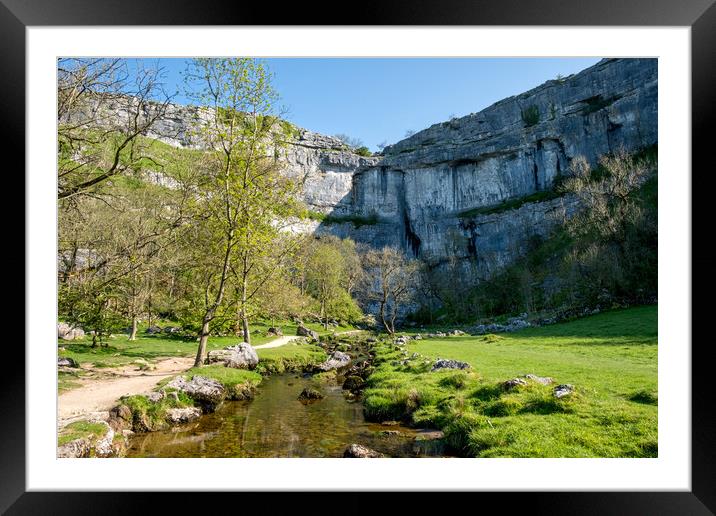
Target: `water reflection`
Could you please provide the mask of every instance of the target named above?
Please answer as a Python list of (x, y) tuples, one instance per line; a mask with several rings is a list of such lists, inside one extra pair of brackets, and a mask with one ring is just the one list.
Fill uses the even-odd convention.
[[(264, 379), (253, 401), (224, 403), (215, 413), (203, 416), (200, 420), (165, 431), (136, 435), (131, 439), (128, 457), (341, 457), (346, 447), (352, 443), (362, 444), (392, 457), (440, 456), (443, 447), (434, 442), (414, 442), (415, 430), (398, 426), (387, 427), (364, 421), (362, 403), (346, 399), (340, 385), (319, 386), (326, 398), (305, 404), (297, 400), (304, 387), (316, 387), (312, 379), (289, 375), (280, 375)], [(381, 435), (381, 430), (397, 430), (399, 435)]]

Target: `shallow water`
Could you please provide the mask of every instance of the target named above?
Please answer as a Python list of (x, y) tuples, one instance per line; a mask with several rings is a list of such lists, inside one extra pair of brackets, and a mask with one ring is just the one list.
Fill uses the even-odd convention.
[[(305, 404), (297, 399), (304, 386), (317, 387), (312, 379), (294, 375), (275, 375), (264, 379), (257, 392), (254, 401), (226, 402), (214, 413), (205, 415), (195, 422), (163, 431), (136, 435), (131, 438), (127, 457), (341, 457), (348, 444), (358, 443), (393, 457), (440, 456), (442, 447), (436, 442), (415, 442), (416, 430), (397, 425), (391, 426), (365, 422), (361, 401), (347, 400), (340, 385), (322, 385), (318, 388), (326, 398)], [(401, 435), (382, 435), (381, 431), (398, 431)]]

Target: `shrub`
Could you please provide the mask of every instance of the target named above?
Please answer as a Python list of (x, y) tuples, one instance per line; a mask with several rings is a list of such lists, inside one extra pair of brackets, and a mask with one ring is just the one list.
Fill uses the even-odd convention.
[(540, 115), (539, 108), (535, 105), (531, 105), (523, 110), (521, 114), (523, 122), (529, 127), (534, 125), (538, 123)]
[(355, 153), (359, 155), (364, 157), (368, 157), (372, 156), (372, 154), (370, 150), (365, 146), (361, 146), (355, 149)]

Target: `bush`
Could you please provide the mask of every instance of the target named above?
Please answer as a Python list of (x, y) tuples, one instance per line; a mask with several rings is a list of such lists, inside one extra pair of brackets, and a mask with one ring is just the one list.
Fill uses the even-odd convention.
[(364, 146), (361, 146), (355, 149), (355, 153), (359, 155), (364, 157), (368, 157), (373, 156), (371, 152), (368, 148)]
[(521, 111), (523, 112), (521, 113), (522, 119), (526, 125), (528, 127), (532, 126), (538, 123), (540, 115), (539, 109), (536, 105), (532, 105)]

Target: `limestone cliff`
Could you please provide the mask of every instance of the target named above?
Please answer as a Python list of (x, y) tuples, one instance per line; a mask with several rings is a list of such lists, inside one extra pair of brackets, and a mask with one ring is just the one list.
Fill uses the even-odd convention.
[[(503, 100), (479, 112), (434, 125), (386, 148), (382, 156), (365, 158), (352, 153), (339, 140), (301, 129), (296, 131), (285, 154), (286, 173), (303, 181), (303, 199), (312, 211), (370, 221), (364, 224), (300, 221), (293, 230), (335, 234), (377, 246), (396, 245), (433, 266), (455, 261), (472, 278), (485, 278), (523, 252), (532, 234), (545, 234), (575, 209), (573, 200), (557, 197), (539, 202), (511, 203), (512, 209), (486, 209), (552, 189), (555, 179), (568, 172), (571, 160), (582, 154), (593, 164), (600, 156), (622, 147), (632, 151), (657, 144), (657, 59), (606, 59), (575, 75), (547, 82), (527, 92)], [(186, 122), (202, 114), (194, 107), (172, 106), (169, 117), (154, 128), (152, 136), (177, 146), (195, 146)]]

